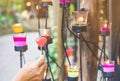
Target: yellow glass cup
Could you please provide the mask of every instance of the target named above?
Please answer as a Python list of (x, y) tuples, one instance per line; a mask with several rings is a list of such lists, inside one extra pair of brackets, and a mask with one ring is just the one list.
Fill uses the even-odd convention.
[(15, 33), (19, 33), (23, 32), (23, 26), (21, 24), (17, 23), (18, 24), (15, 24), (12, 26), (13, 30)]
[(68, 67), (67, 71), (68, 73), (68, 77), (73, 77), (74, 78), (79, 76), (79, 67), (74, 65), (70, 65), (72, 66)]

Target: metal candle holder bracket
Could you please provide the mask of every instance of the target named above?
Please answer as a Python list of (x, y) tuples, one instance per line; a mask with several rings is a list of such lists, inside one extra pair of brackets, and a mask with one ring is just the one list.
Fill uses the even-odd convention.
[(74, 11), (73, 14), (73, 23), (72, 30), (76, 33), (78, 33), (85, 32), (87, 28), (87, 23), (88, 11), (84, 9), (82, 9), (78, 11)]
[(78, 81), (78, 77), (68, 77), (67, 80), (70, 81)]
[(100, 25), (100, 35), (103, 36), (109, 36), (110, 34), (110, 28), (112, 24), (111, 22), (106, 21), (102, 21)]
[(27, 45), (25, 46), (14, 46), (15, 51), (19, 51), (23, 52), (27, 51), (28, 47)]
[(100, 55), (100, 57), (98, 61), (98, 70), (101, 70), (102, 72), (101, 66), (101, 62), (100, 64), (102, 56), (104, 57), (104, 61), (105, 61), (107, 57), (108, 60), (108, 56), (105, 54), (106, 50), (105, 52), (106, 42), (106, 36), (109, 36), (110, 34), (110, 28), (106, 25), (109, 24), (105, 21), (103, 22), (101, 22), (100, 34), (103, 38), (103, 44), (102, 49)]
[(101, 78), (100, 76), (100, 81), (115, 81), (115, 73), (113, 72), (103, 72), (103, 74)]
[(22, 69), (23, 63), (23, 57), (25, 61), (25, 58), (23, 56), (25, 55), (23, 55), (26, 50), (27, 52), (28, 47), (26, 43), (26, 35), (25, 37), (21, 37), (21, 33), (20, 36), (15, 34), (17, 36), (13, 36), (14, 42), (14, 47), (15, 51), (20, 52), (20, 66)]
[(23, 62), (22, 58), (24, 58), (24, 62), (25, 62), (25, 58), (23, 56), (23, 52), (27, 51), (28, 48), (26, 42), (26, 37), (24, 33), (23, 32), (23, 28), (22, 24), (18, 23), (17, 23), (13, 25), (12, 28), (14, 32), (15, 33), (13, 37), (14, 43), (14, 47), (15, 51), (20, 52), (20, 65), (21, 69), (23, 65), (22, 62)]
[[(24, 56), (25, 55), (23, 55), (25, 51), (27, 51), (28, 48), (27, 45), (25, 46), (19, 46), (21, 47), (16, 46), (14, 47), (15, 51), (21, 52), (20, 53), (20, 67), (21, 69), (23, 65), (23, 57), (25, 61), (25, 59)], [(24, 64), (25, 62), (24, 60)]]
[(102, 64), (102, 75), (100, 81), (115, 81), (115, 65), (114, 61), (108, 61), (110, 60), (106, 61), (104, 61), (106, 62)]
[(106, 44), (105, 46), (106, 42), (106, 36), (109, 36), (110, 34), (110, 30), (107, 26), (107, 23), (105, 22), (101, 22), (102, 24), (100, 30), (100, 34), (103, 38), (103, 43), (102, 50), (100, 54), (100, 57), (98, 61), (99, 61), (98, 64), (98, 70), (101, 70), (100, 66), (101, 68), (101, 66), (100, 62), (102, 57), (103, 54), (104, 60), (105, 62), (106, 58), (108, 58), (106, 54), (105, 55), (105, 50)]
[(82, 67), (82, 46), (83, 46), (82, 42), (81, 38), (82, 40), (81, 35), (83, 35), (79, 33), (86, 32), (87, 27), (87, 23), (88, 11), (87, 11), (83, 9), (82, 10), (73, 12), (73, 22), (72, 31), (76, 33), (77, 34), (79, 38), (79, 43), (78, 41), (79, 45), (78, 47), (80, 47), (79, 53), (80, 51), (79, 55), (80, 53), (80, 69), (81, 73), (80, 71), (80, 77), (81, 81), (83, 81)]
[(86, 32), (87, 28), (87, 26), (83, 26), (76, 25), (72, 26), (72, 29), (75, 33)]
[(106, 36), (109, 36), (110, 34), (110, 27), (109, 29), (108, 24), (105, 20), (104, 22), (101, 22), (100, 27), (101, 25), (100, 30), (100, 35), (101, 35), (103, 39), (103, 43), (101, 51), (100, 56), (98, 60), (98, 65), (97, 74), (98, 76), (98, 70), (102, 71), (102, 67), (101, 69), (102, 66), (101, 63), (102, 55), (104, 57), (104, 61), (109, 58), (108, 57), (106, 54), (106, 49), (105, 51), (106, 47), (105, 49), (106, 45)]
[[(40, 30), (39, 28), (40, 37), (44, 37), (47, 38), (47, 44), (46, 42), (47, 45), (52, 43), (51, 32), (51, 28), (41, 28)], [(44, 50), (45, 50), (45, 47), (41, 48)], [(37, 48), (40, 49), (40, 47)]]
[[(40, 16), (38, 17), (38, 32), (39, 32), (39, 35), (40, 37), (45, 37), (47, 39), (47, 43), (45, 44), (45, 46), (43, 46), (42, 48), (38, 47), (38, 49), (41, 49), (45, 51), (46, 59), (47, 59), (47, 64), (48, 66), (47, 69), (49, 69), (50, 70), (51, 76), (53, 81), (56, 81), (54, 80), (54, 77), (51, 69), (51, 66), (50, 65), (49, 57), (53, 60), (49, 55), (49, 51), (48, 51), (48, 44), (51, 44), (52, 43), (51, 32), (50, 28), (47, 28), (48, 7), (47, 10), (45, 11), (46, 12), (45, 28), (42, 29), (40, 26)], [(47, 6), (52, 4), (52, 0), (48, 0), (47, 2), (46, 0), (43, 0), (41, 2), (43, 7), (44, 6), (47, 7)], [(43, 79), (43, 81), (49, 81), (51, 79), (47, 80), (47, 78)], [(38, 9), (38, 12), (40, 13), (40, 9)], [(40, 5), (38, 5), (38, 8)], [(46, 75), (47, 75), (47, 72), (46, 72)], [(55, 62), (57, 64), (56, 62)], [(47, 71), (48, 71), (48, 70)]]
[(108, 31), (100, 31), (100, 35), (103, 36), (109, 36), (110, 34), (110, 32)]

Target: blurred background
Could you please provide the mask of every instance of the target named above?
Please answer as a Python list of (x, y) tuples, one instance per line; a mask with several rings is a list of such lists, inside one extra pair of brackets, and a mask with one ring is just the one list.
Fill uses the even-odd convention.
[[(38, 13), (37, 6), (41, 4), (39, 4), (39, 0), (0, 0), (0, 81), (10, 81), (16, 73), (20, 68), (20, 54), (14, 50), (13, 36), (14, 32), (13, 31), (12, 26), (17, 23), (21, 23), (23, 27), (27, 37), (28, 50), (25, 52), (24, 53), (25, 61), (27, 62), (35, 60), (39, 58), (40, 56), (40, 51), (35, 41), (38, 36), (39, 38), (38, 29), (38, 22), (40, 22), (40, 27), (45, 27), (46, 9), (46, 7), (42, 7)], [(63, 54), (63, 49), (61, 53), (61, 49), (62, 45), (60, 42), (61, 42), (60, 33), (59, 33), (61, 29), (60, 30), (62, 19), (61, 21), (62, 15), (62, 9), (61, 9), (59, 4), (59, 0), (53, 0), (53, 6), (49, 6), (48, 9), (48, 27), (51, 27), (52, 31), (52, 35), (53, 41), (51, 45), (50, 43), (49, 53), (53, 60), (58, 62), (59, 65), (62, 60), (61, 58)], [(77, 51), (75, 47), (76, 47), (76, 39), (70, 33), (66, 31), (65, 34), (66, 35), (65, 40), (67, 40), (68, 41), (63, 44), (67, 47), (66, 49), (71, 62), (76, 61), (77, 59), (76, 55), (75, 55)], [(105, 5), (107, 0), (99, 0), (101, 1), (100, 12), (100, 19), (101, 21), (106, 20), (106, 5)], [(54, 75), (58, 75), (58, 71), (56, 74), (56, 70), (57, 72), (59, 68), (57, 66), (52, 60), (50, 60), (51, 62), (52, 70), (54, 74)], [(73, 2), (74, 3), (69, 6), (69, 10), (70, 18), (72, 12), (75, 8), (75, 4), (74, 1), (76, 0), (72, 0)], [(38, 14), (41, 14), (40, 21), (38, 21), (39, 17), (38, 18)], [(101, 37), (100, 39), (99, 37), (99, 41), (102, 41)], [(59, 54), (59, 58), (57, 60), (57, 58)], [(98, 43), (101, 45), (101, 42)], [(67, 64), (67, 61), (66, 62)]]

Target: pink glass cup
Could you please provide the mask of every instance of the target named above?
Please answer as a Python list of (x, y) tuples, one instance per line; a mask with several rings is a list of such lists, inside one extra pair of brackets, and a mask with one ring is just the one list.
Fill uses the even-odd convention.
[(60, 0), (60, 3), (65, 3), (63, 2), (68, 3), (71, 1), (69, 0)]
[(26, 46), (26, 36), (21, 34), (17, 35), (14, 35), (13, 37), (15, 47), (16, 46)]
[(101, 26), (100, 31), (103, 32), (109, 31), (110, 33), (110, 27), (106, 28), (107, 27), (102, 27)]
[(110, 63), (105, 63), (102, 65), (103, 69), (103, 72), (114, 72), (115, 67), (114, 62)]

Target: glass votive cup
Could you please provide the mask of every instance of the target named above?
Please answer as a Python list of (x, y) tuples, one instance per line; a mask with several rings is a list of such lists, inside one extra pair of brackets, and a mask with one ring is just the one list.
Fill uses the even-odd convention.
[(107, 27), (101, 27), (100, 30), (102, 32), (106, 32), (106, 31), (110, 32), (110, 27), (106, 28)]
[(79, 67), (75, 65), (72, 65), (67, 68), (68, 80), (71, 81), (71, 79), (77, 79), (79, 75)]
[(51, 29), (49, 28), (42, 28), (38, 31), (40, 31), (40, 36), (42, 37), (46, 37), (44, 38), (50, 39), (51, 37)]
[(115, 70), (115, 68), (114, 61), (112, 61), (106, 62), (106, 60), (104, 64), (102, 64), (103, 72), (114, 72)]
[(67, 3), (71, 2), (69, 1), (71, 0), (60, 0), (60, 4)]
[(13, 35), (14, 45), (15, 46), (19, 47), (20, 46), (26, 46), (27, 45), (26, 42), (26, 34), (20, 33), (19, 34), (15, 34)]
[(16, 23), (18, 24), (15, 24), (12, 26), (13, 30), (15, 33), (19, 33), (23, 32), (23, 27), (20, 23)]

